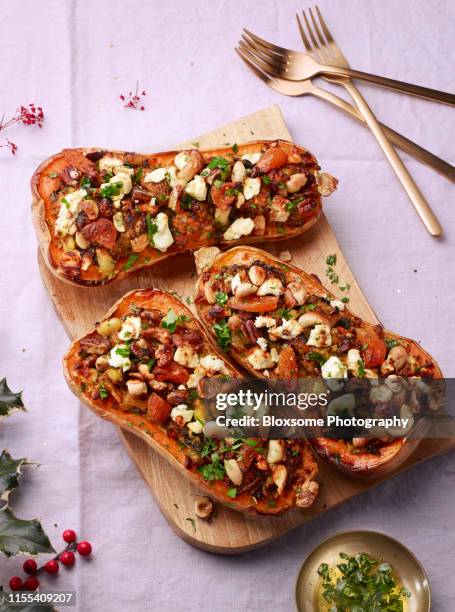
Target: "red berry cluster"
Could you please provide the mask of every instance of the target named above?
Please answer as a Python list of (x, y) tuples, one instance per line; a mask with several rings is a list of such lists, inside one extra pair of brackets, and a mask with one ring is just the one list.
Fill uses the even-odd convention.
[(127, 95), (120, 95), (120, 99), (124, 102), (124, 108), (129, 108), (144, 111), (146, 107), (141, 104), (141, 98), (147, 95), (145, 89), (139, 94), (138, 82), (136, 82), (136, 88), (134, 94), (131, 90)]
[(77, 536), (74, 530), (69, 529), (64, 531), (62, 535), (64, 541), (68, 544), (64, 550), (55, 557), (45, 563), (42, 567), (38, 568), (36, 561), (33, 559), (26, 559), (23, 564), (23, 571), (30, 576), (24, 581), (18, 576), (13, 576), (9, 581), (9, 586), (12, 591), (19, 591), (21, 590), (34, 591), (39, 587), (39, 581), (36, 575), (43, 571), (50, 575), (56, 575), (59, 571), (59, 560), (65, 567), (72, 567), (76, 559), (73, 551), (77, 551), (82, 557), (88, 557), (92, 552), (92, 547), (90, 543), (86, 541), (77, 542)]

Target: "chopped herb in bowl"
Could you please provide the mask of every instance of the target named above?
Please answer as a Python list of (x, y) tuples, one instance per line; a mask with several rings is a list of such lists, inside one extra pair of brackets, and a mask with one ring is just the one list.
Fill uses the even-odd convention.
[(379, 563), (363, 553), (352, 556), (340, 552), (340, 562), (331, 567), (324, 562), (317, 568), (321, 581), (318, 612), (405, 612), (405, 601), (410, 597), (410, 593), (399, 585), (393, 575), (392, 566), (388, 563)]

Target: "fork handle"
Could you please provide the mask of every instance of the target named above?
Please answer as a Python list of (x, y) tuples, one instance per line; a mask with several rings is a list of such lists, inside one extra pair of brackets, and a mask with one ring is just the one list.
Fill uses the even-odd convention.
[(353, 98), (371, 130), (375, 136), (403, 186), (416, 210), (430, 234), (436, 237), (442, 235), (442, 228), (422, 193), (394, 148), (391, 144), (367, 103), (357, 88), (353, 83), (347, 81), (343, 84)]
[(334, 74), (340, 76), (347, 76), (369, 82), (394, 90), (399, 91), (423, 98), (444, 103), (450, 105), (455, 105), (455, 94), (450, 93), (437, 90), (376, 75), (343, 67), (327, 66), (325, 64), (320, 73), (327, 74)]
[[(413, 157), (439, 173), (453, 183), (455, 183), (455, 167), (443, 159), (432, 153), (396, 131), (381, 123), (379, 123), (387, 137), (393, 144)], [(357, 108), (342, 98), (325, 89), (316, 86), (310, 91), (314, 95), (331, 103), (367, 127), (366, 120)]]

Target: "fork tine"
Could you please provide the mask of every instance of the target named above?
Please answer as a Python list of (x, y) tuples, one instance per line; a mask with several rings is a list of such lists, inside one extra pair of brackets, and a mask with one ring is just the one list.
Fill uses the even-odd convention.
[(248, 46), (243, 41), (239, 41), (239, 48), (250, 60), (253, 63), (263, 71), (268, 74), (273, 76), (277, 76), (277, 69), (268, 61), (257, 54), (255, 49)]
[(318, 6), (316, 6), (315, 9), (318, 15), (320, 23), (328, 42), (328, 44), (334, 56), (338, 56), (341, 52), (335, 40), (331, 34), (329, 29), (324, 20), (321, 12)]
[(260, 70), (247, 56), (240, 48), (235, 48), (235, 51), (251, 71), (264, 82), (268, 84), (271, 82), (276, 82), (273, 76), (270, 75), (264, 71)]
[(312, 53), (314, 51), (313, 50), (304, 30), (303, 25), (298, 14), (296, 14), (296, 17), (301, 37), (305, 47), (308, 53)]
[(316, 4), (315, 9), (315, 10), (318, 16), (320, 24), (323, 30), (327, 40), (330, 45), (335, 44), (336, 44), (322, 16), (322, 14), (318, 6)]
[(279, 55), (277, 55), (268, 49), (262, 46), (261, 43), (257, 43), (252, 39), (250, 40), (246, 34), (241, 34), (241, 41), (245, 44), (252, 50), (256, 53), (260, 53), (263, 58), (275, 65), (277, 69), (280, 68), (284, 70), (288, 62), (286, 57)]
[(327, 42), (321, 33), (317, 21), (314, 16), (311, 8), (308, 8), (309, 12), (316, 34), (319, 39), (321, 47), (320, 46), (321, 51), (327, 58), (328, 59), (329, 58), (329, 54), (327, 52)]
[(271, 65), (281, 66), (282, 62), (273, 55), (270, 55), (260, 47), (257, 46), (250, 41), (243, 37), (239, 43), (248, 48), (248, 50), (260, 59), (267, 63)]
[(266, 49), (264, 50), (272, 51), (278, 55), (287, 58), (290, 52), (286, 49), (273, 44), (265, 40), (254, 34), (245, 28), (242, 30), (254, 41)]
[(324, 63), (324, 58), (320, 51), (320, 46), (317, 41), (314, 35), (313, 30), (310, 24), (306, 14), (304, 10), (302, 10), (302, 14), (306, 25), (307, 31), (311, 40), (313, 46), (313, 50), (312, 52), (316, 57), (320, 63)]

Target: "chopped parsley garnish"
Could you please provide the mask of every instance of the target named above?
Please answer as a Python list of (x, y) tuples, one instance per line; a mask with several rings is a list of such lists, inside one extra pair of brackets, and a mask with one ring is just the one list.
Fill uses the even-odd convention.
[[(199, 395), (197, 390), (195, 389), (190, 389), (189, 392), (189, 399), (192, 403), (193, 402), (198, 399), (199, 399)], [(197, 419), (195, 420), (200, 420), (196, 418), (198, 417), (194, 417)]]
[(239, 144), (235, 143), (234, 144), (232, 147), (232, 149), (234, 153), (238, 153), (238, 145)]
[(226, 170), (229, 166), (229, 161), (221, 156), (217, 156), (213, 158), (212, 159), (208, 164), (208, 168), (213, 169), (219, 169)]
[(365, 365), (363, 361), (364, 360), (359, 359), (357, 362), (358, 367), (358, 371), (357, 373), (358, 377), (365, 377), (366, 374)]
[(244, 443), (251, 447), (255, 447), (258, 445), (258, 441), (257, 440), (249, 439), (242, 439), (243, 443)]
[(228, 295), (224, 292), (217, 292), (215, 299), (216, 302), (219, 306), (224, 307), (228, 300)]
[(194, 417), (196, 422), (197, 422), (202, 426), (200, 427), (204, 427), (205, 423), (204, 419), (203, 419), (199, 417), (196, 416)]
[(127, 345), (123, 347), (117, 347), (115, 351), (116, 353), (117, 354), (121, 356), (126, 358), (130, 356), (131, 350), (129, 345)]
[(299, 203), (305, 199), (306, 198), (302, 197), (295, 200), (290, 200), (292, 201), (287, 202), (285, 207), (288, 212), (293, 212), (291, 211), (295, 210)]
[(120, 182), (106, 184), (100, 188), (100, 197), (105, 198), (111, 199), (116, 196), (120, 195), (122, 186), (123, 188), (123, 183), (119, 181)]
[(334, 270), (332, 266), (328, 266), (326, 270), (326, 275), (332, 284), (334, 284), (338, 283), (339, 279), (339, 277), (337, 273)]
[(395, 339), (388, 339), (390, 340), (385, 340), (385, 343), (389, 349), (390, 349), (398, 345), (399, 344), (397, 340)]
[(101, 399), (104, 400), (109, 396), (109, 393), (107, 389), (102, 385), (100, 385), (99, 390), (99, 394)]
[(238, 189), (234, 188), (228, 188), (225, 193), (226, 193), (227, 196), (234, 196), (238, 195), (239, 191)]
[(325, 363), (326, 359), (323, 355), (315, 351), (310, 351), (312, 352), (307, 353), (307, 358), (313, 361), (315, 361), (319, 363), (319, 365), (323, 365)]
[(385, 612), (403, 612), (403, 598), (408, 598), (412, 595), (405, 589), (399, 587), (392, 574), (392, 566), (388, 563), (379, 563), (363, 553), (352, 556), (340, 552), (341, 562), (336, 564), (337, 569), (342, 575), (338, 577), (333, 575), (331, 569), (327, 563), (321, 564), (317, 570), (322, 579), (322, 595), (325, 601), (331, 605), (330, 610)]
[(330, 266), (336, 265), (337, 260), (337, 256), (336, 254), (333, 254), (326, 257), (326, 263), (329, 267)]
[(89, 189), (92, 186), (91, 181), (87, 176), (85, 176), (81, 179), (80, 183), (80, 187), (83, 188)]
[(161, 327), (165, 328), (171, 333), (173, 333), (178, 325), (188, 321), (188, 317), (185, 315), (178, 316), (171, 308), (161, 322)]
[(205, 441), (204, 445), (200, 453), (201, 457), (205, 457), (214, 453), (217, 448), (217, 442), (214, 440), (210, 438), (206, 438)]
[(143, 167), (139, 167), (137, 171), (135, 172), (134, 177), (134, 181), (135, 183), (139, 183), (141, 181), (143, 173)]
[(264, 175), (263, 174), (262, 179), (263, 184), (268, 185), (272, 182), (269, 176), (268, 175)]
[(218, 343), (223, 350), (227, 350), (231, 342), (231, 337), (230, 332), (227, 321), (225, 319), (218, 322), (214, 324), (214, 329)]
[(243, 443), (243, 440), (241, 439), (235, 439), (230, 448), (230, 450), (235, 451), (239, 450), (241, 447)]
[(153, 237), (155, 233), (157, 233), (158, 229), (157, 224), (153, 222), (150, 213), (147, 213), (146, 217), (147, 231), (147, 235), (149, 242), (153, 247), (154, 245), (154, 241)]
[(184, 519), (189, 522), (190, 522), (192, 526), (194, 531), (196, 532), (196, 527), (195, 520), (192, 518), (188, 517)]
[(216, 156), (209, 162), (208, 167), (210, 169), (217, 169), (221, 170), (221, 179), (223, 182), (226, 178), (229, 171), (229, 161), (221, 156)]
[(154, 358), (150, 358), (148, 361), (147, 366), (150, 373), (152, 369), (156, 363), (156, 359)]
[(123, 269), (125, 271), (129, 270), (137, 260), (139, 256), (135, 254), (131, 254), (133, 255), (130, 255), (126, 263), (124, 264)]
[(205, 480), (210, 481), (219, 480), (223, 480), (226, 473), (224, 467), (221, 463), (218, 454), (214, 453), (211, 458), (212, 462), (208, 464), (201, 466), (198, 470), (202, 475)]
[(276, 311), (278, 315), (284, 319), (289, 320), (293, 318), (293, 315), (291, 314), (289, 309), (287, 309), (281, 308)]
[(344, 303), (349, 303), (350, 300), (351, 299), (345, 296), (341, 298), (341, 301)]
[(231, 498), (236, 498), (237, 494), (237, 488), (235, 487), (230, 487), (227, 492), (227, 496)]
[(183, 210), (191, 210), (192, 206), (192, 198), (186, 193), (184, 193), (181, 198), (181, 206)]

